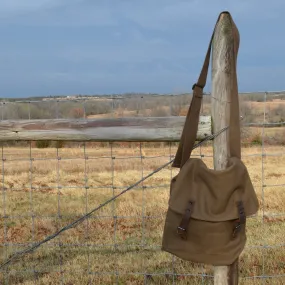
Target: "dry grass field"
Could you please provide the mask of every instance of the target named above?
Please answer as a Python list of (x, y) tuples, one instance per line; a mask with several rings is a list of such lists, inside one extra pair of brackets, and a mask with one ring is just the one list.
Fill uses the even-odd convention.
[[(167, 167), (97, 212), (80, 225), (63, 233), (51, 241), (41, 246), (33, 253), (20, 258), (6, 267), (7, 271), (1, 273), (0, 284), (44, 285), (51, 284), (185, 284), (213, 284), (212, 267), (184, 261), (160, 250), (162, 233), (169, 194), (169, 181), (178, 170)], [(168, 161), (175, 152), (176, 146), (168, 147), (157, 144), (146, 146), (133, 143), (131, 147), (115, 146), (111, 149), (97, 145), (82, 147), (66, 147), (58, 150), (54, 148), (41, 149), (25, 147), (3, 147), (3, 159), (1, 168), (2, 186), (0, 233), (0, 264), (14, 252), (23, 249), (30, 243), (41, 240), (100, 204)], [(263, 151), (268, 155), (261, 157), (262, 149), (260, 145), (252, 146), (242, 148), (244, 162), (248, 169), (260, 202), (260, 210), (257, 216), (249, 219), (247, 231), (248, 237), (247, 245), (240, 259), (240, 284), (285, 284), (285, 146), (265, 146)], [(212, 168), (212, 146), (205, 146), (194, 151), (194, 155), (204, 154), (202, 159)]]

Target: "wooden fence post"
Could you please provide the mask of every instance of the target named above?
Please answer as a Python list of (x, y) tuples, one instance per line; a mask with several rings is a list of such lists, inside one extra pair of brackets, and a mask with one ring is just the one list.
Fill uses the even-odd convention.
[[(211, 110), (213, 134), (229, 124), (229, 107), (230, 97), (232, 81), (236, 73), (233, 72), (234, 68), (233, 47), (232, 32), (230, 16), (226, 13), (222, 13), (222, 14), (217, 25), (213, 41), (212, 58), (212, 97)], [(227, 162), (229, 151), (229, 145), (227, 139), (227, 132), (224, 132), (214, 139), (213, 145), (214, 149), (214, 169), (218, 170), (225, 169)], [(230, 266), (216, 266), (214, 269), (214, 285), (238, 285), (238, 259), (236, 262)]]

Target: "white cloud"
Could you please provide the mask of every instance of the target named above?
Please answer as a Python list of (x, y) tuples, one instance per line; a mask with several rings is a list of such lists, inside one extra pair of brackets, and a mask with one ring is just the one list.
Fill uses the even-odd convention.
[(32, 12), (44, 9), (47, 9), (62, 5), (65, 1), (66, 0), (2, 0), (0, 3), (0, 13), (1, 17), (8, 17), (29, 12)]
[(150, 63), (155, 60), (163, 60), (169, 62), (173, 62), (177, 67), (180, 64), (174, 61), (186, 59), (194, 59), (198, 57), (204, 57), (205, 49), (196, 49), (191, 45), (191, 41), (187, 41), (183, 45), (159, 36), (152, 36), (146, 35), (135, 29), (133, 29), (127, 39), (125, 34), (122, 32), (119, 37), (115, 34), (111, 35), (107, 42), (103, 41), (99, 43), (90, 46), (81, 44), (76, 42), (72, 45), (66, 46), (59, 51), (60, 56), (72, 62), (84, 62), (91, 61), (99, 63), (111, 64), (126, 63), (136, 64), (143, 63)]
[(116, 24), (113, 14), (113, 10), (110, 5), (106, 5), (106, 1), (71, 0), (4, 0), (5, 2), (0, 2), (0, 19), (2, 23), (35, 26), (39, 27), (42, 26), (68, 26), (72, 27), (93, 25), (98, 26), (107, 26)]
[[(226, 10), (230, 11), (237, 22), (259, 21), (270, 20), (282, 17), (285, 6), (285, 0), (274, 0), (274, 2), (266, 0), (241, 0), (237, 1), (219, 0), (145, 0), (142, 1), (138, 0), (66, 0), (1, 0), (0, 5), (0, 18), (9, 19), (9, 22), (32, 25), (65, 26), (76, 26), (91, 25), (104, 26), (115, 25), (124, 19), (128, 19), (144, 28), (155, 29), (164, 31), (177, 29), (177, 27), (190, 30), (194, 29), (198, 29), (202, 26), (212, 26), (221, 11)], [(50, 8), (54, 10), (52, 14)]]
[(162, 30), (175, 29), (179, 26), (182, 26), (186, 23), (193, 23), (194, 26), (184, 26), (184, 28), (190, 29), (194, 28), (198, 30), (200, 26), (207, 25), (213, 25), (220, 12), (228, 10), (237, 21), (261, 21), (275, 19), (279, 17), (283, 17), (285, 6), (285, 0), (275, 0), (274, 2), (266, 0), (241, 0), (237, 1), (219, 0), (214, 1), (210, 0), (143, 0), (139, 6), (137, 1), (125, 2), (121, 5), (118, 5), (121, 14), (142, 26), (146, 28), (152, 28)]

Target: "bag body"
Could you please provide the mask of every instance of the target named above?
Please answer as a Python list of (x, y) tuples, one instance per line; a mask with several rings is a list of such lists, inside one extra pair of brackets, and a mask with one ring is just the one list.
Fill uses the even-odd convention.
[[(247, 170), (241, 159), (238, 93), (236, 80), (231, 91), (229, 138), (230, 155), (228, 159), (226, 169), (222, 170), (209, 169), (201, 159), (195, 158), (189, 158), (196, 139), (203, 91), (206, 81), (209, 63), (211, 46), (214, 33), (213, 33), (203, 67), (197, 83), (193, 87), (193, 97), (187, 114), (178, 149), (173, 163), (174, 167), (180, 168), (179, 173), (171, 180), (170, 193), (162, 240), (162, 250), (173, 254), (185, 260), (214, 265), (228, 265), (233, 263), (243, 250), (246, 243), (246, 218), (256, 213), (259, 207), (258, 200)], [(234, 57), (236, 61), (239, 40), (238, 31), (232, 21), (233, 35), (235, 41)]]
[(171, 180), (169, 205), (166, 217), (163, 235), (162, 250), (169, 252), (185, 260), (216, 265), (228, 265), (233, 263), (243, 250), (246, 242), (246, 234), (245, 230), (246, 222), (246, 216), (255, 214), (258, 208), (258, 201), (247, 170), (245, 166), (240, 159), (236, 158), (229, 159), (229, 166), (224, 170), (213, 170), (208, 168), (202, 160), (195, 158), (190, 158), (181, 169), (179, 173)]

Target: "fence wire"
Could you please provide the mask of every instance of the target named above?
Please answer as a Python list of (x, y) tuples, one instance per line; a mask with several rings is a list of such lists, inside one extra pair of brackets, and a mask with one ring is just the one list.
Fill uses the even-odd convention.
[[(67, 143), (63, 146), (57, 143), (45, 148), (35, 142), (19, 143), (15, 142), (12, 146), (4, 142), (1, 149), (2, 163), (2, 197), (0, 231), (0, 265), (16, 253), (32, 247), (82, 216), (87, 215), (87, 219), (43, 244), (30, 254), (21, 256), (18, 260), (2, 268), (0, 272), (1, 284), (213, 284), (213, 269), (209, 266), (187, 262), (161, 251), (161, 238), (169, 192), (169, 182), (178, 170), (166, 166), (152, 176), (147, 176), (164, 165), (170, 164), (177, 148), (177, 143), (94, 143), (82, 142), (81, 144)], [(259, 213), (248, 220), (248, 239), (246, 247), (240, 258), (240, 284), (285, 284), (285, 278), (285, 207), (283, 202), (285, 198), (285, 153), (284, 106), (283, 92), (264, 93), (252, 98), (240, 99), (242, 111), (247, 127), (242, 130), (242, 158), (248, 168), (261, 205)], [(72, 106), (68, 100), (43, 101), (37, 100), (9, 102), (1, 102), (1, 119), (37, 119), (39, 109), (46, 118), (60, 118), (79, 117), (83, 119), (99, 117), (103, 115), (92, 113), (93, 100), (86, 98), (73, 99)], [(149, 107), (162, 97), (150, 102), (150, 97), (139, 95), (139, 100), (131, 98), (125, 99), (114, 96), (98, 108), (113, 117), (128, 116), (169, 116), (184, 115), (191, 98), (187, 93), (184, 97), (170, 96), (166, 99), (169, 108), (162, 104), (153, 109)], [(213, 164), (212, 145), (200, 145), (192, 154), (204, 160), (210, 168)], [(103, 206), (93, 215), (88, 215), (91, 210), (110, 199), (114, 199), (110, 205)], [(206, 116), (209, 112), (209, 102), (204, 100), (202, 112)], [(123, 192), (137, 182), (136, 186), (129, 193)], [(121, 193), (125, 194), (115, 199)]]

